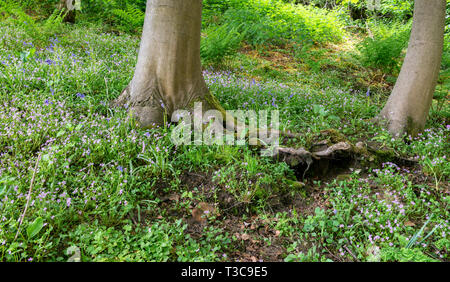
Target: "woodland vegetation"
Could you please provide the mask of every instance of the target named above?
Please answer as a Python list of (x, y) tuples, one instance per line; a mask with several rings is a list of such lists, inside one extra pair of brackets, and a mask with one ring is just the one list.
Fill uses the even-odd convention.
[[(450, 2), (442, 0), (381, 0), (379, 6), (360, 0), (167, 0), (171, 5), (164, 14), (156, 8), (163, 0), (76, 0), (68, 6), (66, 1), (52, 0), (0, 0), (0, 262), (92, 261), (233, 261), (338, 262), (367, 261), (385, 262), (406, 261), (431, 262), (450, 261), (450, 207), (450, 110), (449, 99), (450, 79)], [(216, 110), (279, 111), (280, 147), (272, 157), (260, 155), (265, 143), (237, 145), (175, 145), (170, 136), (177, 124), (170, 119), (172, 111), (191, 105), (197, 98)], [(250, 132), (239, 135), (248, 141)]]

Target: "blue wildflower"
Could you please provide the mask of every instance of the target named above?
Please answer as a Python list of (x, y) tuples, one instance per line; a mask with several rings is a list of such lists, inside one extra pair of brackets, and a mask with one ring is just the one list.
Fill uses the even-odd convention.
[(76, 96), (82, 99), (83, 99), (87, 96), (86, 95), (81, 93), (77, 93)]

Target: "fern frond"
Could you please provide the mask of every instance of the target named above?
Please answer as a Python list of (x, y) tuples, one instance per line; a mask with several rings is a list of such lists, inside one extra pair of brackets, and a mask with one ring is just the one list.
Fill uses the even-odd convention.
[(127, 31), (136, 31), (143, 27), (144, 20), (145, 14), (140, 9), (136, 7), (128, 4), (125, 10), (119, 9), (115, 9), (111, 10), (111, 12), (115, 17), (117, 19), (118, 23), (121, 27)]

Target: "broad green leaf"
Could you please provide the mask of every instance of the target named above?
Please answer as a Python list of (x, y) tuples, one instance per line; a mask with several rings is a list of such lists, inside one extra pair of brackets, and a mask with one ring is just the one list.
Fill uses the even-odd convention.
[(29, 239), (30, 239), (37, 235), (43, 227), (43, 219), (40, 217), (39, 217), (35, 219), (34, 222), (29, 225), (27, 229), (27, 234)]

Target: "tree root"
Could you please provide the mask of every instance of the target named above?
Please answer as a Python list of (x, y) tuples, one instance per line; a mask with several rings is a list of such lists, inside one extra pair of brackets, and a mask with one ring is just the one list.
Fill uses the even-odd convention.
[(311, 144), (310, 149), (301, 148), (281, 147), (275, 148), (273, 157), (275, 160), (285, 162), (295, 171), (296, 175), (300, 180), (306, 177), (319, 177), (336, 176), (350, 172), (350, 168), (357, 169), (364, 169), (380, 167), (382, 163), (391, 162), (401, 166), (414, 166), (418, 164), (417, 160), (397, 155), (393, 150), (380, 148), (381, 146), (374, 142), (365, 143), (361, 142), (354, 144), (347, 140), (341, 135), (335, 135), (336, 131), (332, 130), (322, 132), (328, 134), (333, 133), (328, 140), (324, 140)]

